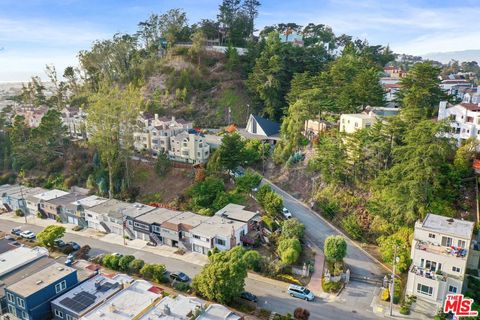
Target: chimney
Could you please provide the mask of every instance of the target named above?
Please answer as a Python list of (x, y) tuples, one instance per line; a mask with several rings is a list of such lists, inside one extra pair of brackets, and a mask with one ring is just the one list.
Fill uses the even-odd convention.
[(158, 121), (159, 116), (157, 115), (159, 114), (155, 113), (154, 116), (155, 121)]

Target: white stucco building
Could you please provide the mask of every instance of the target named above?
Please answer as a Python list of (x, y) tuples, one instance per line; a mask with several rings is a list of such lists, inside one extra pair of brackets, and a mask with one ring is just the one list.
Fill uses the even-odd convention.
[(474, 224), (473, 222), (450, 218), (433, 214), (428, 214), (423, 221), (417, 221), (415, 225), (414, 238), (411, 249), (411, 256), (412, 262), (408, 274), (408, 280), (406, 288), (406, 294), (414, 295), (418, 298), (441, 306), (447, 294), (452, 293), (461, 293), (465, 287), (467, 265), (478, 264), (478, 252), (473, 252), (472, 239)]
[(438, 120), (445, 120), (449, 122), (450, 130), (445, 136), (456, 139), (458, 146), (464, 141), (470, 138), (480, 139), (480, 97), (479, 101), (473, 100), (477, 103), (465, 102), (455, 105), (448, 104), (446, 101), (441, 101), (439, 105)]
[(356, 114), (342, 114), (340, 117), (340, 132), (344, 132), (350, 134), (355, 132), (358, 130), (370, 127), (377, 121), (377, 116), (373, 114), (360, 113)]

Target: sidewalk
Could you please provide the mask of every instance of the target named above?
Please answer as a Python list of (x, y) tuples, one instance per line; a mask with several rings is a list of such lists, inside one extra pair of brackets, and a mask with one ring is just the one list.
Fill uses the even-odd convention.
[(423, 310), (423, 302), (419, 301), (415, 302), (412, 306), (409, 315), (403, 315), (399, 313), (400, 305), (393, 305), (392, 316), (390, 316), (390, 303), (386, 301), (382, 301), (379, 297), (379, 295), (381, 288), (376, 288), (373, 300), (371, 306), (373, 311), (379, 318), (396, 319), (412, 319), (427, 320), (432, 319), (433, 315), (428, 313)]
[(312, 243), (309, 243), (309, 245), (315, 253), (315, 257), (314, 270), (313, 274), (311, 276), (310, 282), (307, 287), (317, 296), (320, 296), (324, 294), (322, 287), (321, 281), (323, 276), (324, 264), (324, 256), (323, 252), (319, 247)]
[[(127, 246), (139, 250), (183, 261), (189, 263), (204, 266), (208, 261), (208, 256), (193, 252), (188, 252), (182, 255), (175, 252), (179, 249), (167, 246), (155, 246), (157, 247), (148, 246), (146, 241), (136, 239), (132, 240), (125, 240)], [(27, 221), (28, 223), (45, 228), (50, 225), (56, 225), (65, 227), (67, 233), (75, 234), (109, 243), (120, 245), (123, 245), (124, 241), (123, 236), (111, 233), (109, 234), (103, 233), (93, 229), (87, 228), (80, 231), (72, 231), (75, 225), (66, 223), (59, 223), (50, 219), (41, 219), (35, 216), (28, 216)], [(20, 224), (25, 224), (25, 217), (18, 217), (13, 213), (5, 213), (0, 215), (0, 219), (18, 222)]]

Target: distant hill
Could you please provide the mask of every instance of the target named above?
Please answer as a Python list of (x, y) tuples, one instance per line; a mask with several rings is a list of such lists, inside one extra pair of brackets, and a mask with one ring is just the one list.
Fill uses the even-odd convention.
[(452, 59), (460, 61), (460, 62), (465, 61), (475, 61), (480, 62), (480, 49), (478, 50), (465, 50), (461, 51), (441, 52), (429, 53), (422, 56), (425, 59), (433, 60), (438, 61), (443, 63), (447, 63)]

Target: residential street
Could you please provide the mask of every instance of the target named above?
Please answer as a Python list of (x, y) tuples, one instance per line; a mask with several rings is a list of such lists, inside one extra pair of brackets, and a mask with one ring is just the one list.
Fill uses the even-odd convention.
[[(258, 304), (263, 308), (275, 311), (282, 314), (291, 313), (297, 307), (304, 307), (312, 313), (310, 319), (336, 319), (340, 320), (355, 319), (374, 319), (378, 318), (371, 311), (370, 303), (373, 297), (373, 290), (370, 285), (356, 282), (348, 287), (337, 297), (322, 297), (318, 298), (313, 302), (308, 302), (290, 297), (286, 292), (288, 285), (277, 281), (270, 281), (262, 277), (258, 277), (250, 275), (246, 282), (246, 290), (250, 291), (258, 296), (259, 300)], [(82, 245), (89, 244), (92, 248), (91, 254), (99, 254), (105, 252), (117, 252), (123, 254), (131, 254), (150, 263), (160, 263), (165, 264), (168, 270), (173, 271), (177, 270), (185, 272), (190, 276), (193, 276), (200, 272), (201, 266), (192, 263), (188, 263), (178, 259), (166, 257), (123, 245), (122, 243), (116, 244), (88, 237), (81, 233), (68, 233), (63, 237), (67, 241), (74, 241)], [(15, 221), (5, 220), (0, 220), (0, 230), (9, 232), (11, 228), (21, 225), (24, 230), (28, 229), (37, 233), (42, 230), (42, 227), (30, 224), (26, 225)]]

